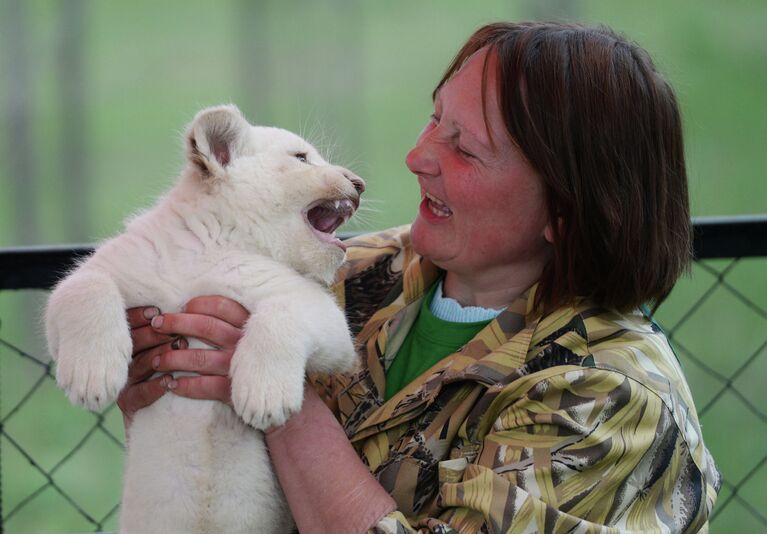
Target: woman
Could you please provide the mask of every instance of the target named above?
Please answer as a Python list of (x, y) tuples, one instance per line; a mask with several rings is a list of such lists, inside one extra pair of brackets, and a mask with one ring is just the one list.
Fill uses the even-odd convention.
[[(421, 185), (422, 201), (414, 225), (351, 241), (338, 290), (363, 353), (363, 368), (354, 375), (315, 380), (302, 409), (288, 423), (267, 433), (267, 445), (301, 532), (433, 532), (600, 531), (605, 525), (627, 531), (694, 532), (705, 528), (721, 479), (703, 443), (689, 389), (665, 337), (639, 307), (660, 304), (690, 261), (690, 227), (680, 118), (673, 93), (642, 49), (608, 30), (558, 24), (500, 24), (483, 26), (465, 44), (434, 91), (435, 112), (405, 160)], [(240, 305), (217, 296), (191, 300), (183, 314), (159, 315), (155, 308), (129, 310), (134, 332), (133, 384), (122, 393), (119, 403), (129, 423), (131, 414), (166, 393), (229, 402), (228, 362), (248, 313)], [(170, 347), (170, 335), (202, 337), (223, 349), (203, 352), (185, 350), (183, 340)], [(200, 377), (145, 379), (152, 371), (195, 370)]]

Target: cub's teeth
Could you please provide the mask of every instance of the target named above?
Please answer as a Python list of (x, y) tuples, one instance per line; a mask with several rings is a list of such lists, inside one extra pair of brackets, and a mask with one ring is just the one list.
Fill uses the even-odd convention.
[(340, 206), (340, 202), (339, 200), (335, 200), (334, 202), (334, 206), (336, 210), (338, 210)]

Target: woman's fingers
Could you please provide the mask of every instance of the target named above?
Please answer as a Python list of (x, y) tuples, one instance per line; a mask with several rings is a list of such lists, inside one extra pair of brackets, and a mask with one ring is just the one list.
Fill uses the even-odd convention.
[(250, 313), (246, 308), (236, 301), (222, 296), (215, 295), (213, 296), (204, 296), (196, 297), (187, 302), (183, 311), (187, 313), (193, 313), (212, 316), (220, 319), (238, 328), (242, 328), (248, 320)]
[(170, 342), (174, 339), (174, 335), (168, 334), (160, 333), (150, 325), (138, 327), (130, 329), (131, 338), (133, 343), (133, 353), (134, 357), (147, 350)]
[(179, 377), (168, 382), (167, 389), (174, 394), (185, 397), (194, 399), (217, 400), (229, 405), (231, 405), (231, 380), (226, 376), (200, 375), (202, 376), (189, 376)]
[(194, 372), (206, 375), (228, 376), (232, 354), (232, 351), (223, 351), (203, 349), (188, 349), (167, 351), (151, 356), (151, 369), (155, 372), (184, 371)]
[(151, 321), (151, 328), (158, 333), (168, 335), (175, 334), (197, 338), (214, 346), (233, 350), (242, 335), (241, 329), (223, 320), (212, 316), (193, 313), (171, 313), (155, 316)]
[[(152, 404), (170, 390), (177, 395), (195, 399), (217, 400), (231, 405), (231, 382), (228, 376), (230, 363), (233, 351), (242, 334), (242, 328), (249, 316), (248, 311), (238, 303), (230, 299), (216, 296), (205, 296), (190, 300), (185, 307), (186, 313), (162, 314), (157, 307), (144, 307), (127, 309), (126, 315), (131, 331), (134, 353), (134, 358), (129, 368), (129, 381), (118, 397), (117, 403), (125, 418), (127, 429), (136, 411)], [(181, 336), (194, 337), (225, 350), (188, 349), (188, 342)], [(201, 374), (174, 378), (169, 374), (149, 379), (154, 373), (187, 371)]]
[[(153, 306), (127, 309), (126, 315), (131, 331), (134, 353), (134, 358), (129, 368), (129, 382), (118, 397), (117, 403), (129, 424), (136, 411), (150, 405), (169, 391), (188, 398), (218, 400), (231, 405), (229, 370), (232, 353), (242, 334), (242, 329), (249, 317), (249, 311), (235, 301), (221, 296), (205, 296), (192, 299), (186, 305), (183, 313), (162, 314), (158, 308)], [(225, 350), (188, 349), (188, 342), (181, 336), (193, 337)], [(201, 374), (174, 378), (169, 374), (149, 379), (154, 373), (187, 371)]]
[(160, 314), (160, 310), (156, 307), (151, 306), (147, 307), (141, 307), (131, 308), (126, 311), (127, 320), (130, 328), (135, 328), (148, 325), (153, 317)]
[[(135, 412), (153, 403), (169, 391), (181, 396), (198, 399), (218, 400), (231, 405), (230, 387), (231, 382), (228, 376), (232, 352), (200, 349), (186, 349), (185, 340), (181, 340), (182, 348), (175, 349), (171, 344), (163, 344), (136, 356), (129, 367), (129, 381), (118, 397), (117, 403), (126, 420), (126, 428), (130, 423)], [(200, 373), (200, 376), (187, 376), (175, 378), (170, 373), (148, 380), (146, 379), (156, 373), (166, 372), (185, 371)]]
[(171, 375), (165, 375), (154, 379), (127, 385), (120, 393), (117, 400), (118, 406), (129, 423), (136, 411), (152, 404), (166, 393), (168, 384), (172, 381)]
[(133, 352), (134, 358), (139, 354), (147, 350), (170, 341), (172, 336), (161, 334), (155, 331), (150, 325), (152, 318), (160, 314), (160, 310), (157, 307), (152, 306), (148, 307), (141, 307), (131, 308), (126, 311), (126, 316), (130, 329), (133, 346)]
[[(142, 381), (149, 377), (157, 371), (154, 367), (153, 362), (156, 357), (175, 350), (188, 348), (188, 342), (183, 338), (178, 338), (168, 343), (164, 343), (135, 355), (129, 366), (128, 373), (128, 377), (129, 383), (134, 383)], [(167, 371), (171, 371), (176, 370), (168, 368)]]
[(135, 412), (153, 403), (169, 391), (176, 395), (195, 399), (212, 400), (218, 400), (227, 404), (231, 405), (231, 380), (226, 376), (205, 375), (193, 376), (184, 376), (175, 378), (171, 375), (163, 375), (154, 379), (130, 385), (123, 389), (117, 399), (117, 404), (125, 416), (131, 419)]
[(193, 297), (185, 306), (184, 313), (162, 314), (158, 308), (154, 306), (130, 308), (126, 312), (127, 320), (131, 329), (134, 356), (172, 340), (175, 335), (185, 335), (197, 338), (222, 348), (234, 348), (241, 335), (241, 329), (249, 318), (249, 311), (234, 300), (221, 296), (214, 296)]

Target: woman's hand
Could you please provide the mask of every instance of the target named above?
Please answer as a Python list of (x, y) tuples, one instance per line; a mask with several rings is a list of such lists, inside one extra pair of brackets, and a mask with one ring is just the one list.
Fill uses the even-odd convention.
[[(127, 429), (135, 412), (153, 403), (168, 391), (190, 398), (217, 400), (230, 404), (231, 383), (228, 375), (232, 354), (242, 334), (242, 329), (249, 317), (249, 312), (237, 302), (221, 296), (195, 297), (187, 303), (182, 313), (162, 314), (156, 307), (132, 308), (127, 311), (134, 351), (133, 360), (130, 365), (128, 383), (119, 395), (117, 403), (124, 416)], [(218, 348), (214, 349), (190, 349), (184, 336), (194, 337)], [(174, 378), (168, 374), (149, 380), (154, 373), (171, 373), (175, 371), (192, 371), (200, 375)]]

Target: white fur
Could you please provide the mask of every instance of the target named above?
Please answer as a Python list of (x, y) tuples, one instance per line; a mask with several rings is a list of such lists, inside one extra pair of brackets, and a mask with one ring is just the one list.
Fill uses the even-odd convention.
[[(327, 289), (344, 257), (343, 249), (317, 238), (301, 212), (316, 199), (358, 199), (350, 171), (326, 163), (308, 143), (286, 130), (250, 126), (233, 105), (200, 111), (187, 130), (187, 164), (177, 184), (150, 210), (129, 222), (125, 233), (109, 241), (57, 286), (50, 298), (45, 318), (50, 351), (57, 364), (57, 380), (73, 402), (95, 411), (112, 403), (126, 382), (132, 347), (124, 309), (155, 304), (164, 312), (175, 312), (194, 295), (221, 294), (241, 302), (252, 314), (231, 361), (233, 410), (219, 402), (192, 400), (169, 394), (135, 415), (127, 441), (127, 459), (121, 517), (121, 533), (284, 533), (292, 529), (292, 520), (270, 465), (260, 429), (280, 424), (301, 407), (305, 370), (326, 372), (350, 369), (356, 357), (345, 319)], [(308, 163), (298, 160), (296, 153), (308, 153)]]

